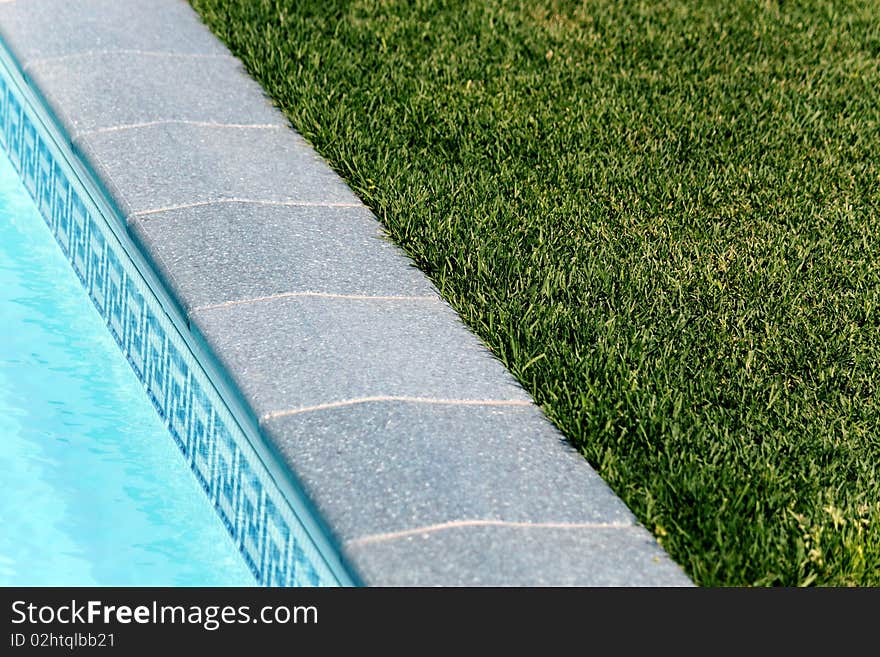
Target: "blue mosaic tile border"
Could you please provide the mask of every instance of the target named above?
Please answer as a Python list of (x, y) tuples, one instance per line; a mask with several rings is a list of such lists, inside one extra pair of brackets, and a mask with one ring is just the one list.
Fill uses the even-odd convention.
[(260, 584), (268, 586), (335, 586), (341, 583), (206, 374), (92, 198), (72, 174), (55, 142), (41, 132), (32, 109), (0, 66), (0, 141), (55, 237), (120, 348), (134, 370), (183, 455)]

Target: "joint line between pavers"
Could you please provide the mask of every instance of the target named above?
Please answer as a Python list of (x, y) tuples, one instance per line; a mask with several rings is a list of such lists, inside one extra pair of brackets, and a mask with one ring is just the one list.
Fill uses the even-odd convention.
[(339, 408), (366, 403), (381, 402), (394, 402), (445, 405), (470, 406), (502, 406), (525, 407), (533, 406), (530, 400), (495, 400), (447, 399), (400, 396), (371, 396), (369, 397), (355, 398), (341, 401), (269, 412), (260, 417), (261, 424), (273, 419), (306, 413)]
[(203, 127), (244, 130), (248, 129), (273, 130), (288, 129), (288, 125), (278, 124), (244, 124), (224, 123), (205, 121), (186, 120), (168, 119), (106, 127), (83, 131), (77, 133), (70, 139), (75, 140), (85, 136), (117, 132), (164, 125), (185, 125)]
[[(49, 64), (68, 60), (93, 56), (116, 55), (134, 55), (152, 57), (183, 58), (210, 59), (228, 59), (237, 61), (235, 57), (229, 54), (221, 53), (182, 53), (159, 51), (152, 51), (133, 49), (108, 49), (106, 50), (92, 50), (55, 56), (35, 58), (25, 64), (21, 69), (26, 72), (44, 64)], [(1, 4), (5, 0), (0, 0)]]
[(591, 529), (606, 530), (631, 529), (637, 525), (630, 523), (612, 522), (604, 523), (598, 522), (582, 523), (546, 522), (542, 523), (493, 520), (458, 520), (399, 531), (371, 535), (348, 541), (346, 545), (352, 547), (404, 538), (458, 528), (485, 527), (498, 527), (518, 529)]
[(134, 212), (128, 216), (133, 217), (141, 217), (160, 213), (205, 206), (234, 203), (289, 207), (315, 207), (348, 208), (362, 207), (362, 203), (348, 202), (328, 202), (306, 201), (279, 201), (239, 198), (226, 198), (175, 205)]
[(335, 299), (380, 301), (440, 302), (440, 296), (418, 295), (374, 295), (342, 294), (322, 292), (301, 291), (295, 292), (280, 293), (272, 295), (227, 301), (213, 304), (206, 304), (192, 308), (190, 313), (221, 309), (246, 304), (267, 302), (287, 298), (311, 297)]

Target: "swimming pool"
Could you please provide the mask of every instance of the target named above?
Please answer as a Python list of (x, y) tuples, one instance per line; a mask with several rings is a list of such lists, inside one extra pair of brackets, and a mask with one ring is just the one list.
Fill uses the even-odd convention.
[(130, 367), (124, 360), (6, 156), (0, 152), (0, 425), (0, 463), (4, 492), (0, 499), (4, 528), (0, 536), (0, 585), (207, 585), (250, 586), (256, 583), (217, 515), (191, 475)]
[(3, 499), (4, 537), (0, 547), (0, 581), (21, 584), (127, 584), (319, 586), (355, 583), (309, 503), (278, 462), (225, 379), (128, 234), (125, 225), (88, 170), (71, 151), (70, 144), (26, 82), (7, 51), (0, 44), (0, 149), (9, 155), (2, 172), (3, 276), (9, 278), (0, 330), (8, 336), (8, 351), (2, 351), (0, 439), (9, 444), (0, 463), (10, 492)]

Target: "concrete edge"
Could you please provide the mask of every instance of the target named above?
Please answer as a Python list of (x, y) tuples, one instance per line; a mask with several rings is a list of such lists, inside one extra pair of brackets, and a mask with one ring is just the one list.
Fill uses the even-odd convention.
[[(71, 138), (73, 147), (109, 195), (146, 258), (153, 264), (197, 339), (204, 341), (224, 368), (263, 435), (320, 514), (357, 579), (372, 585), (690, 585), (689, 579), (543, 415), (524, 390), (465, 326), (408, 258), (384, 239), (381, 225), (334, 172), (286, 122), (184, 1), (160, 0), (138, 24), (137, 3), (129, 0), (21, 0), (0, 5), (0, 31), (30, 83)], [(51, 28), (58, 16), (68, 21), (63, 35)], [(118, 64), (122, 56), (135, 73), (122, 76)], [(222, 94), (213, 93), (219, 80), (229, 80)], [(173, 74), (189, 75), (182, 85)]]

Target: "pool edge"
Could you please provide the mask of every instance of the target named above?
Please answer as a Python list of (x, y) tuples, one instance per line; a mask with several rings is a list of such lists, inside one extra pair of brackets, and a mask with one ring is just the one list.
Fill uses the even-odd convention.
[[(351, 586), (359, 583), (351, 567), (344, 564), (340, 551), (288, 470), (281, 467), (271, 444), (266, 442), (254, 419), (199, 334), (192, 331), (178, 302), (167, 291), (128, 232), (119, 211), (95, 174), (74, 150), (57, 120), (46, 108), (40, 93), (22, 72), (18, 62), (0, 36), (0, 85), (3, 93), (1, 118), (3, 137), (1, 146), (9, 155), (13, 166), (25, 183), (25, 188), (59, 242), (54, 209), (48, 218), (41, 207), (40, 175), (41, 137), (49, 141), (46, 147), (53, 174), (68, 178), (65, 206), (95, 206), (96, 212), (83, 211), (83, 222), (92, 230), (87, 234), (84, 228), (81, 241), (72, 233), (65, 236), (69, 247), (59, 244), (88, 295), (113, 336), (120, 342), (107, 315), (106, 299), (99, 305), (92, 292), (96, 275), (77, 268), (75, 243), (88, 247), (92, 238), (107, 242), (107, 234), (100, 237), (92, 225), (99, 221), (117, 241), (117, 246), (133, 264), (150, 294), (154, 297), (162, 316), (149, 318), (169, 323), (194, 357), (224, 408), (223, 414), (232, 432), (240, 432), (253, 452), (249, 457), (256, 467), (265, 468), (261, 485), (277, 487), (310, 540), (315, 543), (321, 558), (332, 573), (335, 585)], [(173, 401), (157, 398), (143, 378), (153, 375), (145, 367), (135, 367), (124, 346), (119, 344), (124, 356), (144, 386), (145, 391), (191, 467), (194, 457), (171, 429), (171, 413), (161, 405)], [(246, 563), (254, 574), (256, 583), (265, 585), (266, 573), (273, 567), (243, 555)], [(6, 134), (10, 126), (10, 97), (19, 101), (16, 144), (10, 144)], [(239, 518), (226, 519), (221, 513), (221, 520), (237, 544), (243, 542), (229, 525), (239, 525)], [(197, 481), (213, 503), (216, 494), (210, 490), (211, 483), (194, 471)], [(21, 134), (31, 131), (37, 141), (31, 147)], [(266, 539), (260, 536), (258, 551), (262, 560)], [(236, 505), (242, 497), (241, 486), (236, 483)], [(65, 220), (73, 232), (76, 219), (71, 217)], [(78, 186), (85, 199), (73, 200)], [(265, 506), (264, 493), (259, 493), (260, 500), (255, 506)], [(80, 261), (91, 261), (90, 253)], [(29, 167), (34, 170), (30, 175), (24, 170)], [(236, 453), (235, 461), (245, 459)], [(78, 209), (68, 209), (72, 216)]]
[[(339, 566), (349, 573), (359, 572), (359, 567), (349, 562), (351, 554), (357, 554), (357, 563), (368, 565), (367, 583), (380, 584), (390, 582), (406, 585), (429, 583), (481, 583), (472, 574), (474, 566), (462, 566), (462, 573), (448, 573), (432, 570), (432, 562), (450, 556), (461, 557), (464, 564), (473, 546), (468, 547), (469, 536), (483, 541), (478, 549), (490, 548), (500, 553), (522, 541), (521, 550), (547, 550), (544, 538), (528, 546), (523, 533), (510, 537), (511, 530), (525, 528), (526, 533), (546, 530), (546, 535), (566, 529), (582, 533), (580, 542), (576, 541), (564, 550), (567, 555), (581, 548), (587, 557), (593, 558), (595, 568), (608, 568), (608, 573), (579, 572), (570, 580), (559, 580), (560, 573), (550, 573), (558, 579), (541, 580), (542, 570), (549, 567), (547, 563), (523, 561), (517, 568), (527, 568), (533, 570), (533, 579), (516, 580), (517, 572), (498, 575), (500, 579), (487, 578), (486, 583), (501, 582), (514, 585), (523, 581), (552, 584), (559, 581), (575, 584), (620, 585), (686, 585), (690, 582), (643, 528), (637, 524), (616, 496), (610, 495), (595, 478), (592, 469), (584, 462), (583, 466), (570, 465), (570, 458), (560, 450), (558, 459), (573, 471), (581, 472), (589, 485), (578, 495), (592, 508), (581, 510), (549, 505), (535, 510), (491, 510), (487, 517), (450, 518), (457, 526), (447, 527), (448, 523), (407, 521), (410, 525), (390, 528), (398, 531), (384, 531), (389, 527), (379, 526), (372, 531), (362, 522), (348, 518), (342, 504), (332, 508), (333, 499), (327, 503), (334, 514), (332, 521), (320, 520), (316, 522), (329, 526), (323, 531), (335, 537), (326, 541), (338, 552)], [(196, 341), (198, 349), (203, 349), (227, 363), (216, 368), (215, 377), (233, 390), (231, 404), (241, 416), (247, 418), (248, 430), (267, 451), (267, 464), (282, 481), (295, 481), (298, 475), (282, 464), (292, 456), (278, 445), (290, 429), (275, 418), (300, 416), (306, 406), (274, 409), (272, 391), (255, 387), (243, 393), (227, 373), (230, 368), (236, 369), (239, 376), (245, 367), (235, 353), (241, 341), (247, 336), (229, 322), (238, 320), (228, 314), (221, 318), (223, 322), (212, 324), (212, 308), (205, 308), (186, 296), (193, 288), (181, 288), (175, 295), (165, 294), (166, 301), (186, 318), (186, 334)], [(118, 175), (112, 176), (107, 172), (115, 166), (117, 172), (123, 170), (115, 163), (104, 165), (100, 159), (123, 142), (111, 129), (93, 128), (79, 132), (72, 140), (65, 140), (88, 164), (88, 168), (98, 180), (98, 190), (108, 198), (116, 199), (112, 212), (126, 237), (131, 240), (130, 230), (143, 224), (144, 218), (158, 215), (163, 211), (161, 207), (152, 207), (136, 188), (140, 181)], [(438, 394), (379, 394), (373, 403), (391, 405), (447, 402), (469, 409), (482, 403), (504, 409), (508, 405), (525, 407), (530, 414), (535, 410), (530, 398), (520, 389), (510, 385), (508, 380), (488, 358), (474, 356), (474, 372), (487, 372), (483, 384), (450, 399)], [(326, 165), (316, 158), (313, 172), (307, 175), (307, 184), (297, 191), (305, 201), (290, 203), (290, 207), (309, 207), (310, 203), (323, 207), (360, 207), (358, 200), (342, 182), (327, 175)], [(148, 128), (163, 138), (173, 141), (183, 139), (209, 139), (215, 131), (210, 122), (186, 118), (158, 121)], [(62, 98), (46, 86), (49, 82), (44, 70), (40, 83), (35, 83), (31, 75), (26, 76), (28, 84), (50, 105), (62, 110), (62, 115), (55, 123), (70, 132), (77, 130), (77, 124), (65, 110)], [(154, 264), (162, 258), (157, 237), (152, 243), (142, 235), (136, 248), (138, 255), (143, 250)], [(285, 153), (292, 157), (311, 158), (309, 147), (288, 135), (290, 143)], [(493, 430), (503, 429), (518, 439), (526, 440), (504, 423), (517, 424), (518, 418), (511, 419), (499, 412), (500, 421), (491, 418)], [(390, 298), (424, 297), (418, 283), (412, 283), (413, 294), (408, 287), (400, 291), (392, 288)], [(621, 551), (621, 545), (631, 550), (632, 562), (611, 562), (605, 559), (610, 552)], [(411, 578), (395, 578), (395, 562), (399, 564), (401, 559), (417, 570)], [(554, 433), (536, 420), (535, 430), (549, 447), (553, 448)], [(613, 533), (617, 537), (628, 537), (619, 544), (596, 542), (596, 531)], [(450, 328), (439, 337), (449, 337), (450, 343), (467, 337), (456, 328)], [(429, 422), (445, 419), (439, 416), (415, 414), (416, 421)], [(23, 49), (19, 55), (31, 61), (47, 61), (53, 57), (31, 56)], [(183, 34), (198, 32), (200, 25), (187, 24), (180, 27)], [(370, 312), (355, 308), (342, 317), (361, 317)], [(208, 51), (206, 55), (215, 56), (208, 39), (197, 46)], [(381, 412), (385, 422), (398, 410), (383, 408)], [(465, 501), (453, 500), (460, 508), (464, 508), (463, 516), (467, 516), (468, 507)], [(281, 299), (278, 304), (286, 304), (284, 312), (295, 306), (295, 302)], [(259, 130), (276, 130), (278, 126), (260, 124)], [(276, 439), (263, 440), (268, 426)], [(385, 381), (388, 388), (401, 387), (396, 380)], [(448, 322), (445, 311), (437, 313), (438, 320)], [(0, 13), (0, 33), (8, 29)], [(163, 217), (181, 209), (168, 206)], [(248, 180), (249, 189), (259, 189), (259, 183)], [(218, 171), (225, 170), (229, 163), (224, 161), (217, 165)], [(34, 3), (34, 12), (39, 12), (41, 6), (53, 3)], [(559, 548), (565, 541), (555, 540), (548, 544)], [(449, 419), (451, 431), (455, 431), (457, 419)], [(343, 527), (339, 524), (334, 525), (333, 518), (351, 524)], [(256, 107), (255, 96), (251, 94), (245, 98)], [(360, 398), (354, 400), (358, 409), (365, 409)], [(424, 389), (445, 389), (432, 383)], [(431, 464), (416, 463), (425, 472)], [(488, 416), (481, 414), (473, 416), (483, 422)], [(425, 510), (420, 517), (432, 518), (432, 514)], [(466, 422), (473, 424), (466, 412), (462, 410)], [(164, 2), (172, 11), (177, 3)], [(98, 6), (101, 2), (86, 2), (80, 4)], [(346, 416), (349, 422), (358, 415), (352, 413)], [(294, 493), (308, 501), (307, 493)], [(273, 195), (267, 202), (280, 203)], [(173, 190), (161, 190), (171, 198)], [(507, 563), (498, 562), (499, 568), (509, 567)], [(245, 179), (250, 172), (243, 170), (241, 178)], [(355, 435), (356, 430), (349, 428), (347, 435)], [(492, 491), (485, 493), (490, 504)], [(378, 546), (383, 541), (388, 541), (380, 547), (387, 550), (383, 553)], [(415, 461), (425, 460), (426, 456), (419, 455)], [(210, 335), (206, 341), (203, 336), (206, 329)], [(329, 399), (329, 408), (338, 402)], [(653, 572), (651, 563), (660, 564)], [(166, 285), (173, 272), (166, 274)], [(244, 168), (247, 160), (243, 158), (240, 166)], [(243, 311), (242, 306), (235, 306), (236, 311)], [(367, 330), (384, 330), (381, 326)], [(165, 284), (156, 283), (164, 291)], [(360, 473), (352, 468), (352, 476)], [(460, 575), (471, 579), (455, 579)], [(193, 197), (198, 204), (201, 197)], [(357, 362), (352, 354), (350, 362)], [(254, 109), (257, 115), (263, 109)], [(348, 305), (357, 306), (357, 300)], [(458, 534), (467, 534), (463, 540)], [(333, 464), (320, 464), (326, 468)], [(286, 328), (282, 323), (279, 332)], [(279, 314), (278, 322), (284, 321)]]

